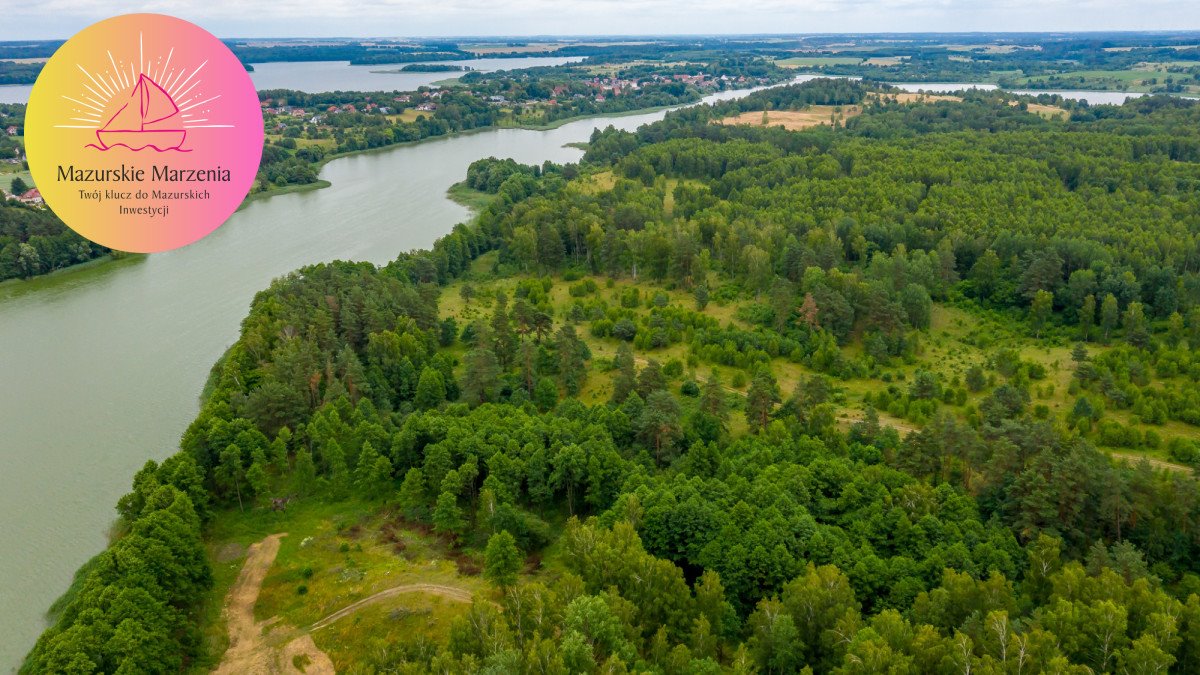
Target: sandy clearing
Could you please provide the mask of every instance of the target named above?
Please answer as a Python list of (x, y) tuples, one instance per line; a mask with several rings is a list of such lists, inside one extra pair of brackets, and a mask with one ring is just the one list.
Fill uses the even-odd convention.
[(1027, 111), (1049, 118), (1058, 117), (1065, 119), (1068, 115), (1067, 111), (1060, 107), (1043, 104), (1027, 103)]
[(408, 593), (422, 593), (437, 596), (464, 603), (470, 603), (474, 595), (466, 589), (449, 586), (430, 584), (408, 584), (383, 590), (348, 606), (329, 615), (313, 624), (309, 630), (315, 631), (325, 627), (348, 615), (353, 613), (365, 606), (395, 596)]
[[(287, 533), (276, 533), (249, 547), (244, 565), (228, 595), (224, 612), (228, 625), (230, 644), (219, 666), (213, 672), (218, 675), (274, 675), (278, 673), (303, 673), (307, 675), (333, 675), (335, 670), (329, 657), (317, 647), (309, 635), (302, 635), (287, 642), (281, 650), (273, 646), (295, 630), (279, 624), (277, 617), (261, 622), (255, 622), (254, 610), (263, 582), (279, 551), (280, 541)], [(308, 664), (302, 671), (294, 665), (296, 657), (307, 657)]]
[(896, 102), (902, 104), (918, 103), (951, 102), (960, 102), (963, 100), (960, 96), (914, 92), (891, 92), (884, 94), (873, 92), (867, 95), (870, 98)]
[(1114, 452), (1109, 453), (1113, 458), (1127, 462), (1131, 464), (1136, 464), (1144, 460), (1148, 462), (1153, 468), (1165, 470), (1178, 473), (1184, 473), (1190, 475), (1194, 474), (1193, 468), (1183, 465), (1165, 461), (1132, 453)]
[(811, 106), (801, 111), (770, 111), (766, 113), (766, 119), (764, 125), (764, 113), (760, 111), (752, 111), (719, 120), (718, 123), (723, 124), (761, 126), (781, 126), (788, 130), (799, 130), (824, 125), (830, 125), (832, 116), (837, 115), (841, 121), (861, 114), (861, 109), (857, 106), (842, 106), (839, 113), (836, 106)]

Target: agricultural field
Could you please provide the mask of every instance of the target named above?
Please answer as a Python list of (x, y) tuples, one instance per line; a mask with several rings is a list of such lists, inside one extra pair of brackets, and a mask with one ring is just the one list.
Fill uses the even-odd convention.
[(735, 116), (722, 119), (718, 123), (733, 125), (778, 126), (788, 130), (799, 130), (828, 124), (841, 123), (862, 113), (858, 106), (810, 106), (803, 110), (772, 111), (762, 112), (745, 112)]

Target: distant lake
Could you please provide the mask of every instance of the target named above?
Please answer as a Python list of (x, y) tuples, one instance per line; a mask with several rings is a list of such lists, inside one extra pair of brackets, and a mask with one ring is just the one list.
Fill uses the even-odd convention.
[[(293, 89), (313, 93), (335, 91), (411, 91), (434, 82), (460, 76), (463, 72), (429, 72), (383, 73), (377, 71), (398, 71), (408, 64), (350, 65), (349, 61), (322, 61), (318, 62), (278, 62), (255, 64), (251, 77), (257, 89)], [(436, 62), (440, 64), (465, 66), (482, 72), (562, 65), (583, 60), (583, 56), (573, 57), (547, 57), (491, 58)], [(0, 103), (26, 103), (33, 85), (0, 85)]]
[[(460, 76), (463, 72), (394, 72), (386, 73), (378, 71), (398, 71), (408, 64), (351, 65), (346, 61), (334, 62), (278, 62), (255, 64), (251, 77), (257, 89), (294, 89), (312, 93), (334, 91), (411, 91), (434, 82)], [(459, 65), (483, 72), (563, 65), (569, 63), (581, 61), (584, 57), (529, 57), (525, 58), (496, 58), (438, 62), (439, 65)]]
[(28, 99), (33, 85), (0, 85), (0, 103), (26, 103)]
[[(1036, 96), (1042, 94), (1057, 95), (1069, 100), (1086, 100), (1090, 105), (1109, 104), (1121, 105), (1131, 98), (1144, 97), (1148, 94), (1137, 92), (1094, 91), (1070, 90), (1007, 90), (1015, 94)], [(923, 91), (933, 93), (941, 93), (957, 91), (968, 89), (991, 90), (997, 89), (997, 85), (984, 83), (893, 83), (888, 83), (905, 91), (912, 92)]]

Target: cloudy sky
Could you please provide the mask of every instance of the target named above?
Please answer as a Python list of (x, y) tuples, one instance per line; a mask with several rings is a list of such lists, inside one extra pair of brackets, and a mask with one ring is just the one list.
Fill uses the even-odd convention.
[(335, 36), (396, 36), (665, 34), (926, 31), (1026, 31), (1200, 29), (1200, 3), (1193, 0), (897, 0), (255, 0), (0, 0), (0, 40), (64, 38), (90, 23), (115, 14), (142, 11), (167, 13), (191, 20), (222, 37)]

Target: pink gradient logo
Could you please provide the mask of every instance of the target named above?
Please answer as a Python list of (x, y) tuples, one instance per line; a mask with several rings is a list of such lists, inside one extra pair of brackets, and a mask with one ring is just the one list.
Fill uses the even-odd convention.
[(254, 186), (264, 137), (260, 102), (245, 68), (223, 43), (199, 27), (171, 16), (131, 13), (91, 25), (66, 42), (46, 64), (31, 94), (26, 123), (26, 146), (34, 181), (50, 208), (80, 235), (116, 250), (156, 253), (186, 245), (212, 232), (232, 214)]

